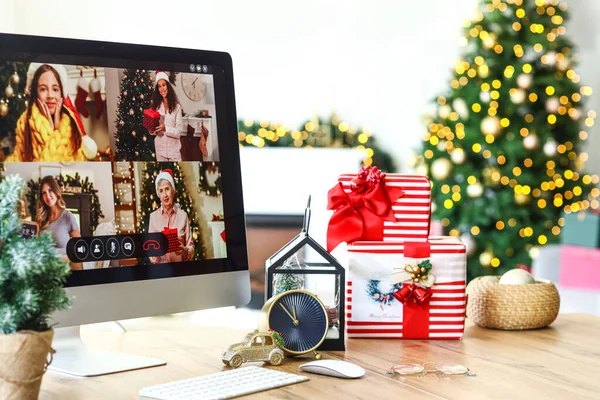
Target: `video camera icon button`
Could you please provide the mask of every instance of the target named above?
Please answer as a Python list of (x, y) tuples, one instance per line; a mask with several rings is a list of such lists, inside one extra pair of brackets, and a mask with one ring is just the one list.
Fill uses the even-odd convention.
[(99, 239), (93, 239), (91, 243), (90, 249), (92, 257), (96, 259), (101, 259), (104, 254), (104, 246), (103, 242)]
[(85, 260), (88, 256), (89, 252), (89, 246), (88, 244), (85, 240), (81, 239), (77, 241), (75, 245), (74, 252), (76, 258), (81, 261)]
[(106, 242), (106, 250), (110, 257), (114, 257), (118, 256), (119, 252), (119, 244), (117, 240), (113, 237)]
[(133, 239), (130, 237), (126, 237), (122, 239), (121, 244), (122, 252), (125, 256), (129, 257), (133, 255), (135, 251), (135, 245)]

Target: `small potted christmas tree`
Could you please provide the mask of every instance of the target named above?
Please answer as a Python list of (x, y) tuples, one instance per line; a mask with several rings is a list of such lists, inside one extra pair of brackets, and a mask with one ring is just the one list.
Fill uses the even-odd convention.
[(23, 180), (17, 176), (9, 176), (0, 183), (0, 399), (32, 399), (38, 397), (43, 375), (54, 351), (51, 346), (54, 331), (49, 324), (50, 317), (55, 311), (67, 308), (71, 303), (63, 285), (69, 272), (68, 264), (55, 251), (54, 239), (48, 234), (26, 238), (21, 235), (22, 221), (17, 210), (23, 190)]

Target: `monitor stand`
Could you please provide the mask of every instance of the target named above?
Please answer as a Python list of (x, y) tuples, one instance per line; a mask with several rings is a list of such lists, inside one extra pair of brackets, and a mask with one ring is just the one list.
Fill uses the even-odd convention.
[(74, 326), (76, 327), (56, 328), (52, 345), (56, 352), (48, 369), (59, 372), (77, 376), (89, 377), (157, 366), (165, 365), (166, 361), (158, 359), (139, 356), (91, 348), (82, 341), (80, 334), (80, 326)]

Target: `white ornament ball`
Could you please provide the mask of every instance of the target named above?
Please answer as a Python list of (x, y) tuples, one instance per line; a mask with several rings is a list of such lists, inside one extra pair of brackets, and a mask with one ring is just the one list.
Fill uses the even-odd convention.
[(555, 140), (551, 139), (544, 144), (543, 149), (545, 155), (549, 157), (555, 156), (557, 152), (557, 144)]
[(517, 84), (520, 88), (527, 89), (531, 87), (533, 80), (531, 74), (520, 74), (517, 78)]
[(525, 101), (526, 95), (526, 94), (525, 90), (521, 89), (517, 89), (514, 93), (510, 94), (510, 98), (513, 103), (516, 104), (521, 104)]
[(522, 269), (512, 269), (503, 274), (499, 281), (499, 284), (519, 285), (520, 284), (532, 284), (536, 282), (532, 275), (528, 272)]
[(476, 182), (476, 183), (468, 185), (467, 188), (467, 195), (472, 198), (476, 198), (481, 197), (484, 191), (483, 186), (478, 182)]
[(501, 127), (499, 118), (495, 116), (487, 116), (482, 120), (481, 125), (481, 130), (483, 134), (496, 136), (500, 134), (501, 130)]
[(444, 180), (449, 176), (452, 169), (452, 164), (449, 159), (443, 158), (438, 158), (432, 163), (431, 168), (431, 175), (437, 180)]
[(546, 53), (546, 59), (547, 63), (546, 64), (552, 67), (553, 66), (556, 64), (556, 53), (553, 51)]
[(415, 169), (415, 174), (420, 175), (428, 175), (428, 172), (427, 165), (423, 164), (422, 165), (418, 165)]
[(531, 133), (523, 139), (523, 144), (525, 149), (530, 150), (535, 150), (539, 145), (539, 139), (536, 134)]
[(464, 99), (460, 98), (458, 98), (453, 101), (452, 105), (454, 110), (458, 113), (461, 118), (467, 118), (469, 114), (468, 107)]
[(440, 117), (445, 119), (448, 118), (451, 112), (451, 108), (447, 105), (443, 105), (439, 107), (438, 112), (438, 113)]
[(549, 113), (555, 113), (557, 112), (560, 105), (559, 99), (556, 97), (552, 97), (548, 99), (547, 100), (545, 104), (546, 111)]
[(462, 149), (458, 148), (452, 152), (451, 157), (452, 162), (456, 164), (463, 164), (466, 160), (466, 156), (465, 152)]
[(437, 149), (441, 151), (442, 151), (446, 150), (446, 140), (441, 140), (438, 142)]
[(491, 96), (489, 91), (481, 91), (480, 94), (480, 100), (485, 103), (489, 103), (491, 99)]
[(8, 85), (5, 90), (5, 95), (9, 98), (14, 96), (14, 88), (13, 90), (12, 86)]
[(473, 255), (477, 248), (476, 242), (473, 238), (471, 234), (467, 233), (464, 233), (464, 234), (460, 236), (460, 239), (465, 246), (466, 248), (466, 254), (469, 256)]

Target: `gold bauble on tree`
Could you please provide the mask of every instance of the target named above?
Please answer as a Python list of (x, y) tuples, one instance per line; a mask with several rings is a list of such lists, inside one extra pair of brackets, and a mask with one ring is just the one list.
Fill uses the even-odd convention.
[(0, 106), (0, 116), (5, 117), (7, 114), (8, 116), (8, 105), (5, 103), (1, 103)]
[(501, 127), (499, 118), (495, 116), (487, 116), (482, 120), (481, 125), (481, 130), (484, 135), (489, 135), (498, 136), (501, 132)]
[(11, 77), (11, 81), (13, 84), (18, 85), (20, 81), (20, 78), (17, 72), (15, 71)]
[(515, 200), (518, 205), (525, 205), (529, 204), (531, 200), (531, 196), (529, 194), (525, 194), (519, 193), (520, 194), (515, 194)]
[(479, 256), (479, 260), (482, 266), (486, 267), (490, 267), (491, 266), (491, 262), (493, 258), (493, 254), (490, 250), (486, 250)]
[(452, 163), (448, 159), (444, 158), (438, 158), (432, 163), (431, 168), (431, 175), (437, 180), (443, 180), (449, 177), (452, 168)]
[(469, 184), (467, 187), (467, 195), (472, 198), (476, 198), (480, 197), (483, 193), (484, 191), (483, 187), (480, 182), (476, 182), (473, 184)]
[(5, 90), (5, 95), (9, 98), (14, 96), (14, 88), (13, 90), (12, 86), (8, 85)]
[(496, 180), (493, 179), (493, 175), (497, 173), (499, 175), (500, 175), (500, 171), (497, 167), (489, 166), (483, 170), (483, 174), (484, 182), (486, 186), (495, 186), (499, 185), (499, 180), (500, 179)]

